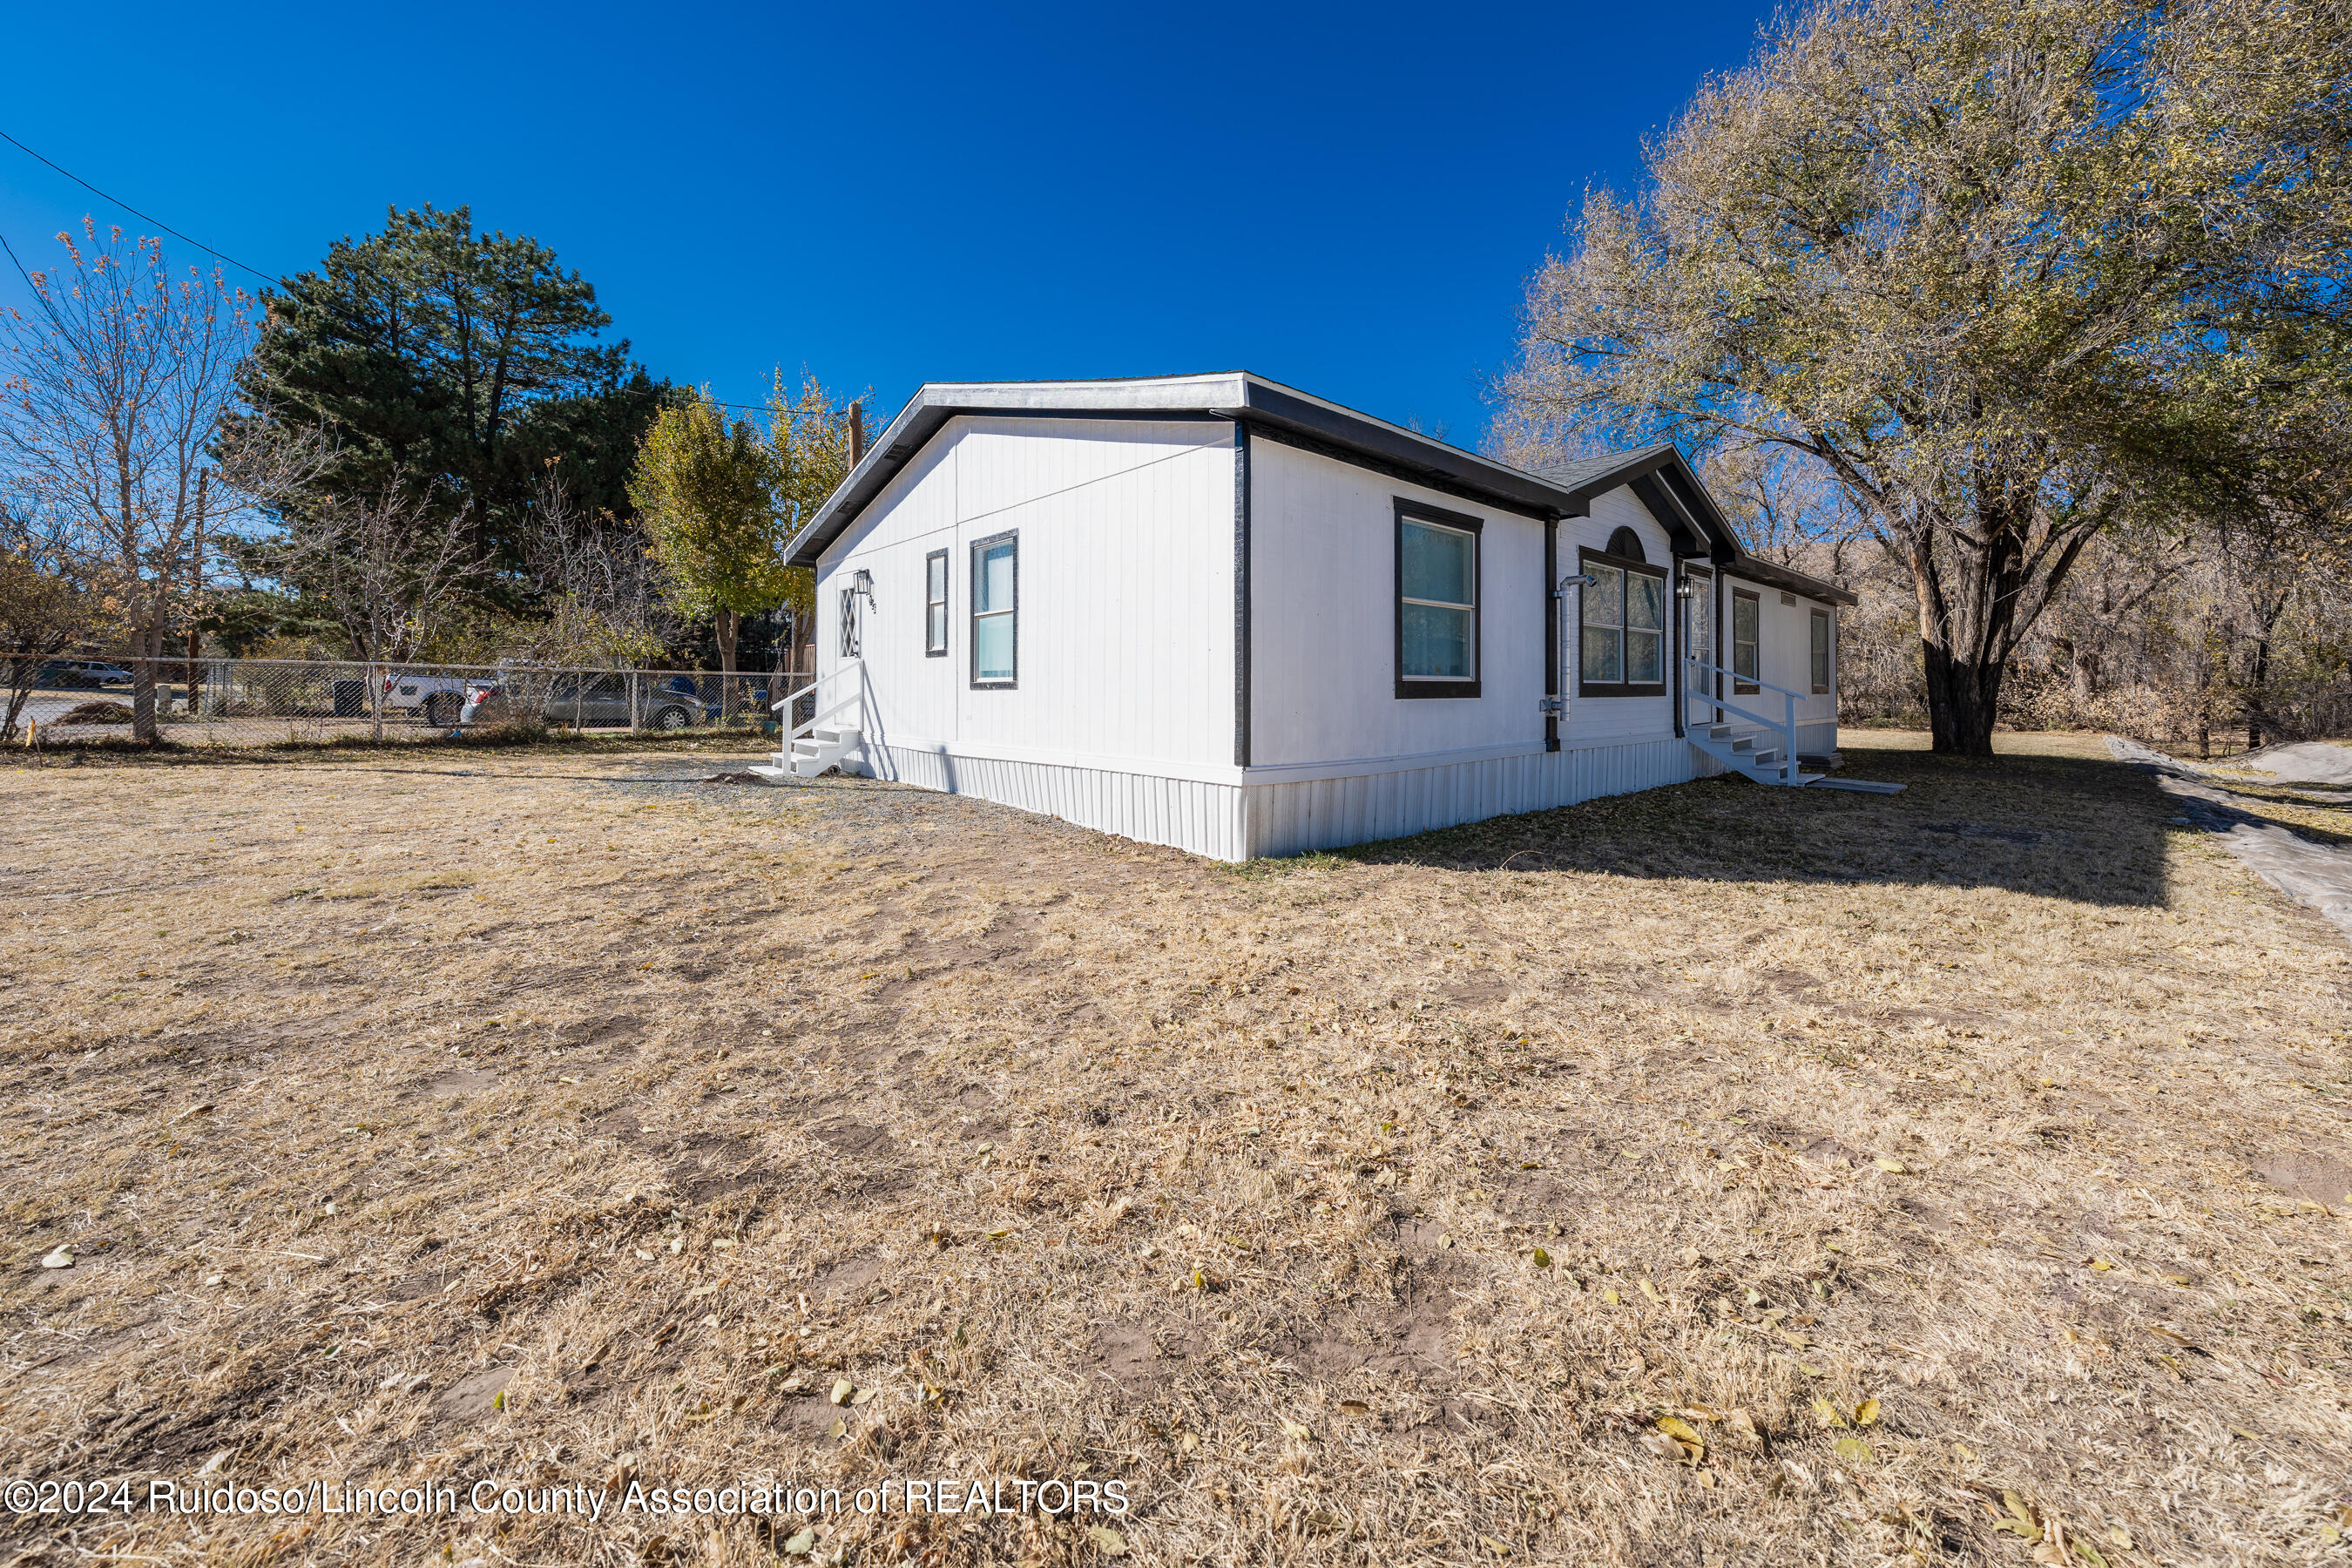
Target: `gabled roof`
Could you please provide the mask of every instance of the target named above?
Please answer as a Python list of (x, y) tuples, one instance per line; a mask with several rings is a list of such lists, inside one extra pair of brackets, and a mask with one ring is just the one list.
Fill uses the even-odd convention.
[(1244, 371), (1203, 374), (1113, 380), (925, 384), (877, 437), (853, 471), (788, 545), (788, 562), (794, 566), (814, 566), (822, 553), (949, 421), (961, 416), (1053, 418), (1205, 419), (1239, 422), (1292, 444), (1321, 450), (1403, 479), (1530, 516), (1550, 519), (1586, 515), (1592, 498), (1628, 483), (1675, 536), (1677, 553), (1706, 556), (1748, 575), (1822, 598), (1853, 604), (1853, 596), (1826, 584), (1750, 559), (1681, 454), (1670, 445), (1587, 459), (1538, 472), (1525, 471)]

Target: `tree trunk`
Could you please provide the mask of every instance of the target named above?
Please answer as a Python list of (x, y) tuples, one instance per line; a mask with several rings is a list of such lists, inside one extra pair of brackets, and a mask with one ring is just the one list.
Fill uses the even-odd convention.
[(720, 607), (716, 614), (716, 633), (721, 668), (721, 720), (732, 719), (736, 714), (738, 703), (734, 679), (740, 617), (736, 612)]
[(1989, 759), (1993, 755), (1992, 736), (2004, 668), (2001, 661), (1964, 662), (1931, 642), (1922, 648), (1934, 752)]
[(150, 618), (134, 632), (134, 646), (132, 709), (134, 739), (143, 744), (154, 744), (160, 740), (156, 696), (156, 669), (163, 642), (160, 604)]

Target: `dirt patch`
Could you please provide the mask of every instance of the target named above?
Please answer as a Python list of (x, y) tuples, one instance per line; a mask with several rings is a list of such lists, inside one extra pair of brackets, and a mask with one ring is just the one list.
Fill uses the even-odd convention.
[(446, 1420), (468, 1422), (487, 1415), (500, 1405), (502, 1394), (513, 1378), (516, 1369), (510, 1365), (490, 1366), (457, 1381), (436, 1402), (436, 1410)]
[(1095, 1331), (1091, 1361), (1097, 1374), (1127, 1395), (1147, 1400), (1168, 1393), (1177, 1377), (1201, 1372), (1198, 1339), (1182, 1329), (1156, 1329), (1149, 1323), (1115, 1323), (1099, 1325)]
[(2251, 1173), (2284, 1194), (2326, 1205), (2352, 1206), (2352, 1157), (2340, 1151), (2326, 1154), (2291, 1149), (2265, 1155), (2253, 1163)]
[(427, 1096), (437, 1099), (458, 1098), (496, 1088), (499, 1080), (493, 1073), (477, 1069), (458, 1068), (443, 1073), (426, 1081), (422, 1087)]

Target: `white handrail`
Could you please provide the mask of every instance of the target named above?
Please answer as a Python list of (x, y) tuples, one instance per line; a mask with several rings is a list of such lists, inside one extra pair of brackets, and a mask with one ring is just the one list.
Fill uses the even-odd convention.
[[(1717, 714), (1731, 713), (1780, 731), (1783, 741), (1779, 769), (1784, 783), (1795, 784), (1798, 773), (1794, 707), (1801, 694), (1753, 677), (1727, 671), (1695, 655), (1687, 655), (1685, 688), (1685, 717), (1689, 701), (1694, 698), (1714, 709)], [(1706, 682), (1687, 679), (1687, 671), (1701, 671), (1719, 677), (1729, 675), (1736, 689), (1741, 683), (1780, 693), (1784, 699), (1784, 715), (1779, 721), (1733, 704), (1706, 689)]]
[(1686, 656), (1686, 661), (1689, 665), (1713, 673), (1728, 676), (1738, 682), (1775, 691), (1791, 698), (1800, 698), (1815, 695), (1811, 693), (1801, 693), (1764, 681), (1755, 677), (1724, 669), (1695, 656)]
[[(862, 689), (836, 699), (829, 704), (814, 701), (812, 718), (793, 728), (785, 738), (785, 750), (789, 750), (790, 742), (803, 737), (814, 730), (819, 723), (862, 699)], [(821, 690), (825, 685), (842, 676), (862, 671), (862, 660), (851, 660), (830, 673), (816, 679), (772, 706), (774, 710), (782, 710), (800, 698)]]

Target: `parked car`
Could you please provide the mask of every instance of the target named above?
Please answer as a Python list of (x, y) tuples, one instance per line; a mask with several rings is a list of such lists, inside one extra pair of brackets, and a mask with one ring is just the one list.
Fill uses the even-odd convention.
[[(550, 724), (576, 724), (583, 728), (628, 728), (631, 724), (630, 677), (619, 674), (557, 677), (550, 682), (541, 707), (541, 720)], [(671, 731), (706, 725), (719, 717), (719, 705), (701, 698), (691, 678), (679, 675), (656, 683), (646, 677), (636, 682), (635, 704), (641, 728)], [(511, 707), (501, 681), (478, 679), (467, 683), (466, 700), (457, 721), (459, 729), (477, 722), (495, 722), (511, 716)]]
[(37, 673), (35, 682), (37, 688), (55, 689), (79, 689), (131, 684), (134, 679), (131, 671), (106, 661), (73, 659), (58, 659), (46, 662)]
[(458, 722), (467, 699), (469, 683), (461, 677), (398, 674), (384, 677), (383, 706), (387, 713), (404, 713), (422, 718), (426, 724), (440, 729)]

